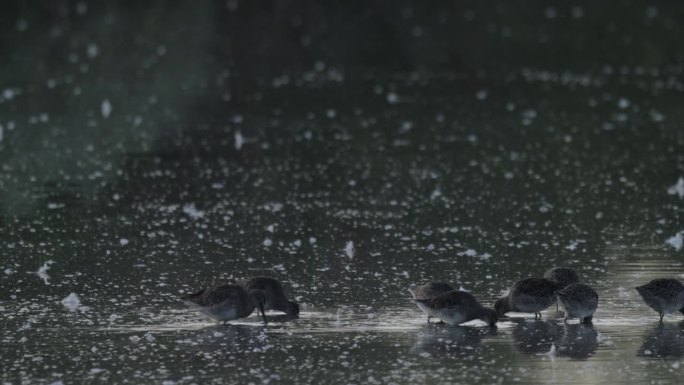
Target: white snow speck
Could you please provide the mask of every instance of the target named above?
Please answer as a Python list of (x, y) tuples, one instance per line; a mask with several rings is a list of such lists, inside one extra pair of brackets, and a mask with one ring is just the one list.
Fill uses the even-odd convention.
[(391, 104), (395, 104), (399, 102), (399, 98), (397, 94), (393, 92), (389, 92), (386, 96), (387, 103)]
[(12, 100), (15, 94), (14, 90), (10, 88), (6, 88), (8, 89), (3, 90), (2, 96), (7, 100)]
[(79, 15), (84, 15), (87, 11), (87, 3), (81, 1), (76, 4), (76, 13)]
[(487, 253), (478, 254), (478, 252), (473, 249), (470, 249), (457, 253), (458, 256), (460, 256), (475, 257), (483, 260), (487, 260), (491, 258), (492, 256), (491, 254)]
[(98, 48), (96, 44), (92, 43), (89, 43), (87, 47), (87, 54), (90, 59), (95, 58), (98, 54)]
[(280, 211), (284, 208), (284, 204), (276, 202), (271, 202), (273, 203), (268, 203), (263, 206), (264, 208), (265, 209), (275, 213)]
[(243, 136), (240, 131), (236, 131), (234, 135), (234, 145), (236, 150), (240, 150), (246, 142), (244, 137)]
[(348, 241), (344, 250), (346, 255), (349, 259), (353, 259), (355, 254), (354, 242), (352, 241)]
[(630, 102), (628, 99), (624, 98), (620, 98), (618, 102), (618, 107), (621, 109), (625, 109), (629, 107), (631, 103)]
[(682, 236), (682, 232), (680, 232), (666, 240), (666, 244), (670, 245), (678, 251), (681, 250), (684, 245), (684, 240)]
[(111, 113), (113, 108), (111, 102), (107, 99), (106, 99), (102, 101), (101, 106), (101, 113), (104, 119), (109, 117)]
[(53, 260), (48, 260), (40, 267), (36, 273), (44, 282), (47, 286), (49, 283), (49, 276), (47, 273), (47, 271), (54, 262)]
[(661, 122), (665, 120), (665, 116), (664, 114), (660, 112), (655, 110), (651, 110), (650, 113), (651, 120), (654, 122)]
[(684, 178), (680, 177), (677, 182), (677, 183), (672, 186), (668, 188), (667, 192), (671, 195), (678, 195), (680, 199), (681, 198), (684, 198)]
[(630, 296), (629, 291), (624, 287), (621, 286), (617, 288), (617, 297), (622, 299), (627, 298)]
[(77, 310), (80, 304), (80, 300), (77, 294), (72, 292), (71, 294), (62, 300), (62, 304), (66, 307), (68, 308), (68, 310), (73, 312)]
[(129, 242), (129, 240), (125, 238), (121, 238), (119, 241), (120, 245), (122, 246), (126, 246)]
[(270, 238), (266, 238), (263, 242), (263, 245), (267, 247), (271, 246), (273, 242), (272, 241)]
[(194, 204), (187, 204), (183, 206), (183, 213), (184, 213), (189, 216), (193, 219), (203, 218), (204, 216), (204, 211), (197, 210)]

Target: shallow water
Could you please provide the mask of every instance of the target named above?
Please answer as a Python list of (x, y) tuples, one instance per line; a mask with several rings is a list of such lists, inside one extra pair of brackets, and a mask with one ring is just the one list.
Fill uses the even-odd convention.
[[(0, 86), (0, 381), (11, 383), (400, 383), (678, 383), (684, 356), (684, 315), (670, 315), (662, 326), (632, 288), (657, 277), (684, 277), (682, 250), (666, 242), (682, 230), (683, 202), (675, 185), (684, 172), (682, 89), (681, 6), (674, 4), (580, 4), (552, 7), (530, 3), (519, 9), (463, 3), (441, 8), (409, 3), (381, 2), (319, 6), (276, 1), (264, 8), (233, 1), (227, 3), (119, 5), (54, 3), (33, 7), (8, 2), (0, 6), (0, 51), (5, 55)], [(466, 289), (488, 306), (516, 279), (538, 275), (553, 265), (571, 265), (600, 295), (593, 326), (564, 324), (551, 308), (537, 321), (524, 314), (512, 314), (493, 331), (476, 322), (460, 327), (432, 326), (410, 300), (408, 286), (438, 279)], [(265, 327), (256, 315), (227, 325), (214, 325), (184, 306), (179, 296), (205, 286), (266, 274), (281, 279), (303, 310), (294, 321), (273, 313)], [(72, 292), (81, 298), (71, 309), (62, 302)]]

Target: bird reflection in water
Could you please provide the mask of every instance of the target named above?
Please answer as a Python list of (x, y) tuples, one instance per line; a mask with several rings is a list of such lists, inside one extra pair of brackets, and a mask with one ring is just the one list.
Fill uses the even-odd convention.
[(516, 320), (517, 323), (514, 328), (512, 333), (514, 344), (518, 351), (525, 354), (544, 354), (550, 352), (553, 346), (557, 346), (562, 335), (562, 327), (553, 321), (533, 320)]
[(684, 321), (677, 324), (664, 323), (656, 325), (645, 337), (642, 345), (637, 352), (637, 356), (643, 357), (666, 358), (676, 358), (684, 356)]
[(230, 324), (219, 324), (204, 327), (200, 329), (189, 331), (185, 334), (183, 348), (186, 353), (200, 357), (206, 354), (210, 354), (215, 358), (217, 362), (233, 362), (237, 359), (243, 359), (248, 357), (250, 353), (261, 350), (265, 350), (272, 346), (274, 339), (278, 339), (280, 335), (274, 334), (265, 334), (263, 327), (252, 325)]
[(581, 323), (577, 324), (564, 324), (564, 333), (557, 350), (557, 356), (566, 357), (577, 359), (584, 359), (588, 358), (594, 354), (598, 347), (598, 333), (595, 329), (592, 324), (586, 324)]
[(416, 343), (411, 349), (412, 353), (436, 358), (441, 357), (459, 357), (475, 355), (484, 337), (488, 335), (496, 335), (496, 329), (490, 329), (462, 326), (455, 326), (443, 327), (431, 325), (426, 325), (419, 330)]

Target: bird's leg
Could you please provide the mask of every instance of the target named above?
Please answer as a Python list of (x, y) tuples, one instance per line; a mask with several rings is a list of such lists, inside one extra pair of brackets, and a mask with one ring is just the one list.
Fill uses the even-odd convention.
[(568, 319), (568, 315), (566, 314), (564, 318), (564, 323), (567, 324)]
[(260, 311), (261, 309), (261, 314), (263, 318), (264, 324), (267, 324), (267, 320), (266, 318), (264, 309), (263, 304), (261, 301), (259, 304)]
[(664, 313), (660, 313), (660, 323), (664, 322), (663, 321)]
[(430, 317), (428, 314), (427, 319), (428, 325), (430, 323), (431, 315)]

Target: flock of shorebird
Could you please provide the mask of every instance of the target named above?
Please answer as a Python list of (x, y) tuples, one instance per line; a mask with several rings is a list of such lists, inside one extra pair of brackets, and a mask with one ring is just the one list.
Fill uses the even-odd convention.
[[(525, 278), (514, 283), (508, 292), (494, 303), (493, 309), (483, 307), (470, 292), (455, 289), (447, 283), (433, 282), (409, 289), (417, 306), (428, 316), (428, 323), (433, 317), (448, 325), (455, 325), (478, 319), (493, 327), (508, 312), (534, 313), (535, 319), (541, 316), (541, 311), (555, 304), (560, 303), (565, 311), (564, 323), (570, 318), (578, 318), (581, 323), (590, 323), (598, 306), (598, 296), (595, 290), (585, 284), (579, 283), (579, 277), (575, 270), (565, 267), (555, 267), (546, 271), (543, 278)], [(289, 300), (281, 283), (272, 277), (255, 277), (241, 284), (225, 284), (206, 289), (187, 295), (182, 298), (187, 304), (220, 323), (247, 317), (256, 309), (266, 324), (265, 310), (278, 310), (290, 316), (298, 316), (300, 309), (296, 302)], [(684, 285), (677, 279), (657, 279), (636, 288), (646, 304), (660, 314), (660, 323), (665, 315), (679, 311), (684, 314)]]

